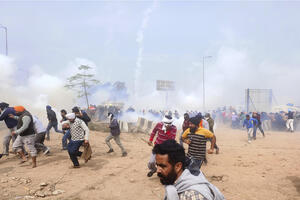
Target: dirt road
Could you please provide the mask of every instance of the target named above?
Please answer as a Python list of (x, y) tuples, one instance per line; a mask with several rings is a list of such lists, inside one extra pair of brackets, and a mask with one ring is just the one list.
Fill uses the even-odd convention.
[[(52, 149), (49, 156), (40, 155), (37, 160), (38, 168), (32, 169), (29, 162), (20, 165), (17, 157), (12, 154), (7, 158), (0, 159), (0, 199), (37, 199), (42, 197), (34, 197), (34, 193), (38, 192), (40, 196), (52, 194), (49, 190), (56, 191), (59, 195), (43, 197), (46, 199), (68, 199), (114, 200), (118, 199), (125, 200), (141, 199), (146, 200), (163, 199), (164, 189), (155, 174), (152, 178), (147, 177), (147, 163), (150, 156), (151, 148), (139, 138), (149, 139), (146, 134), (128, 134), (122, 133), (122, 141), (128, 152), (128, 156), (123, 158), (117, 145), (112, 140), (115, 152), (109, 155), (105, 153), (108, 149), (104, 141), (108, 133), (92, 132), (90, 140), (94, 154), (91, 161), (86, 164), (81, 160), (82, 165), (81, 169), (70, 169), (71, 162), (66, 151), (61, 151), (61, 135), (52, 132), (52, 140), (44, 142)], [(247, 144), (246, 131), (238, 130), (224, 129), (217, 131), (217, 142), (220, 148), (220, 154), (208, 155), (208, 165), (201, 168), (210, 181), (220, 189), (228, 200), (300, 200), (300, 133), (267, 132), (265, 139), (260, 136), (251, 144)], [(43, 182), (48, 186), (39, 186)], [(0, 141), (2, 145), (2, 130)]]

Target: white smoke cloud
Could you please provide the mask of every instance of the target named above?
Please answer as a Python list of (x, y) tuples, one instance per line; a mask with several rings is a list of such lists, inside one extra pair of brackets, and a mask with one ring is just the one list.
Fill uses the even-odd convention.
[(157, 6), (158, 5), (158, 1), (156, 0), (154, 0), (151, 6), (145, 10), (144, 15), (140, 29), (138, 30), (137, 35), (136, 41), (138, 44), (138, 49), (139, 47), (138, 53), (138, 57), (137, 57), (135, 73), (134, 80), (134, 93), (136, 99), (138, 97), (138, 93), (139, 87), (138, 87), (142, 70), (143, 53), (144, 47), (143, 43), (144, 39), (144, 33), (148, 25), (150, 18), (151, 15)]
[[(0, 101), (6, 102), (11, 105), (9, 106), (22, 105), (33, 114), (45, 121), (46, 115), (46, 111), (45, 109), (46, 105), (51, 105), (57, 113), (61, 109), (65, 108), (70, 110), (75, 104), (74, 99), (74, 92), (66, 90), (64, 87), (65, 83), (65, 79), (58, 76), (51, 75), (43, 71), (41, 67), (36, 65), (29, 68), (28, 71), (29, 76), (27, 78), (21, 77), (19, 78), (22, 74), (17, 67), (13, 58), (2, 55), (0, 55), (0, 70), (3, 72), (0, 81), (0, 92), (1, 96)], [(56, 114), (59, 116), (59, 113)]]

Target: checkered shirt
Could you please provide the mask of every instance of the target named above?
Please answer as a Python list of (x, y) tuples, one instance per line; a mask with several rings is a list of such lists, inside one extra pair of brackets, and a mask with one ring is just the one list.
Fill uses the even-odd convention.
[(71, 135), (71, 140), (75, 141), (84, 140), (85, 138), (85, 131), (83, 127), (83, 125), (84, 121), (80, 120), (82, 119), (76, 118), (73, 124), (72, 122), (71, 125), (70, 129)]
[(203, 196), (198, 192), (194, 190), (188, 190), (186, 191), (185, 191), (179, 194), (179, 199), (182, 200), (205, 200)]

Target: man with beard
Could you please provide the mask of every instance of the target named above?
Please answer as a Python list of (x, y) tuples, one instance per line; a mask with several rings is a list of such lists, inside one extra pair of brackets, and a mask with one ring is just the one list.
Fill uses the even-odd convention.
[(157, 174), (160, 179), (160, 181), (165, 187), (165, 195), (164, 200), (223, 200), (225, 199), (221, 192), (215, 186), (208, 182), (202, 172), (201, 172), (196, 176), (190, 173), (189, 169), (185, 169), (185, 152), (182, 146), (178, 144), (175, 140), (168, 140), (160, 144), (156, 144), (154, 148), (152, 153), (156, 155)]
[(211, 147), (208, 151), (209, 154), (212, 154), (214, 151), (214, 146), (216, 142), (216, 138), (213, 133), (208, 130), (204, 128), (199, 127), (199, 118), (197, 117), (191, 117), (189, 123), (189, 127), (184, 133), (182, 136), (183, 141), (189, 145), (187, 155), (190, 160), (189, 166), (188, 167), (192, 173), (197, 175), (198, 174), (202, 164), (206, 159), (206, 143), (207, 139), (211, 138)]
[(35, 147), (35, 134), (33, 118), (31, 114), (22, 106), (15, 106), (14, 109), (15, 111), (17, 116), (13, 117), (18, 120), (17, 129), (18, 130), (12, 131), (12, 135), (17, 135), (17, 137), (13, 144), (13, 148), (16, 150), (23, 160), (22, 162), (26, 162), (27, 160), (24, 153), (23, 148), (24, 144), (27, 144), (26, 145), (29, 150), (32, 160), (32, 167), (35, 168), (36, 166), (36, 161), (37, 151)]
[[(149, 146), (153, 146), (153, 140), (156, 134), (157, 134), (156, 141), (155, 139), (155, 144), (160, 144), (167, 140), (171, 139), (175, 139), (177, 130), (176, 126), (172, 125), (173, 120), (171, 116), (167, 115), (166, 115), (161, 122), (156, 125), (152, 132), (149, 140), (148, 143)], [(152, 153), (148, 165), (149, 170), (150, 168), (150, 172), (148, 172), (147, 176), (150, 177), (155, 173), (157, 169), (155, 165), (155, 154)]]

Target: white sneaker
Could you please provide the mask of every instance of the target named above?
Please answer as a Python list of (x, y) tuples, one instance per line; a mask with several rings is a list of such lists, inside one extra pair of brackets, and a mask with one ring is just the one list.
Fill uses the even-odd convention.
[(249, 145), (251, 142), (251, 140), (248, 140)]

